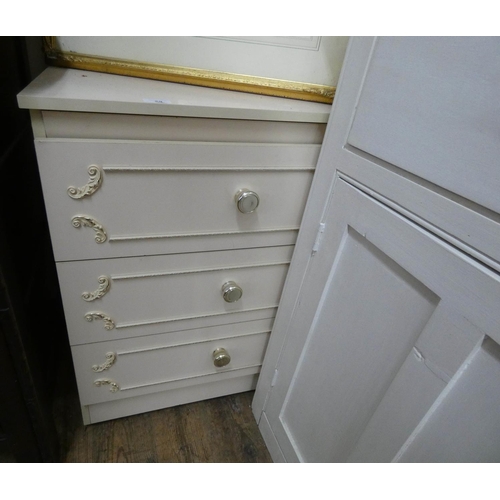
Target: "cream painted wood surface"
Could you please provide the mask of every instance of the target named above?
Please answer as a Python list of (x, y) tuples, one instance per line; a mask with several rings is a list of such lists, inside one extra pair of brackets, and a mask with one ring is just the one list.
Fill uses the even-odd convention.
[[(389, 204), (398, 211), (415, 220), (453, 245), (469, 253), (488, 266), (500, 272), (500, 215), (422, 178), (414, 175), (385, 161), (379, 160), (363, 151), (354, 148), (346, 142), (354, 116), (354, 110), (358, 103), (358, 98), (362, 92), (366, 70), (370, 63), (374, 42), (371, 37), (357, 40), (350, 48), (351, 59), (358, 62), (344, 66), (344, 79), (350, 83), (343, 87), (341, 105), (335, 104), (336, 126), (331, 125), (329, 135), (336, 144), (336, 157), (330, 161), (330, 175), (322, 185), (316, 187), (316, 197), (325, 197), (334, 174), (333, 166), (369, 191), (375, 197), (383, 195)], [(315, 238), (315, 227), (311, 227), (307, 238)], [(418, 136), (414, 136), (415, 142), (419, 142)], [(406, 101), (413, 100), (411, 94)]]
[[(122, 77), (50, 68), (19, 95), (19, 105), (30, 107), (43, 189), (85, 424), (254, 389), (283, 287), (330, 107), (323, 105), (182, 86)], [(242, 188), (255, 190), (261, 201), (255, 213), (243, 214), (236, 208), (235, 193)], [(226, 281), (236, 281), (243, 289), (243, 297), (235, 303), (224, 302), (221, 288)], [(216, 347), (227, 347), (232, 358), (228, 367), (215, 369), (211, 355)]]
[(44, 129), (39, 138), (108, 139), (135, 140), (148, 140), (204, 142), (274, 143), (299, 144), (322, 144), (326, 123), (292, 122), (252, 120), (218, 119), (187, 117), (124, 115), (109, 113), (91, 113), (42, 111)]
[[(409, 173), (411, 164), (394, 165), (348, 144), (353, 120), (363, 120), (358, 110), (378, 107), (374, 101), (392, 99), (369, 78), (371, 68), (386, 60), (386, 75), (402, 74), (401, 92), (410, 88), (404, 77), (414, 55), (396, 40), (363, 38), (352, 39), (295, 251), (252, 407), (275, 461), (346, 462), (433, 461), (498, 461), (500, 457), (498, 366), (500, 275), (498, 271), (499, 215), (462, 196), (433, 183), (436, 178), (421, 178)], [(419, 100), (433, 101), (454, 128), (457, 114), (461, 112), (465, 127), (475, 127), (470, 115), (482, 109), (482, 101), (447, 115), (445, 109), (462, 88), (451, 85), (455, 75), (444, 62), (436, 90), (431, 84), (420, 90)], [(450, 143), (435, 136), (432, 142), (421, 141), (406, 128), (397, 131), (423, 152), (411, 156), (411, 162), (424, 161), (435, 149), (432, 144), (450, 148)], [(439, 176), (457, 182), (454, 150), (439, 166)], [(449, 40), (433, 44), (433, 56), (446, 58)], [(462, 72), (472, 72), (466, 52), (454, 54)], [(497, 52), (490, 49), (480, 56), (489, 61), (485, 76), (497, 62)], [(491, 138), (483, 133), (474, 148), (491, 151)], [(442, 82), (450, 82), (448, 99), (439, 98)], [(406, 93), (396, 99), (411, 108), (413, 95)], [(390, 126), (372, 132), (379, 136), (389, 132)], [(411, 41), (425, 54), (425, 42)], [(358, 108), (358, 98), (371, 101)], [(391, 152), (389, 139), (382, 145)], [(366, 127), (364, 141), (370, 140)]]
[(174, 116), (204, 118), (326, 123), (331, 109), (331, 105), (268, 96), (264, 96), (165, 82), (86, 71), (49, 67), (35, 80), (18, 95), (19, 107), (34, 110), (47, 110), (163, 116)]
[[(500, 136), (498, 109), (494, 104), (497, 100), (497, 83), (500, 79), (500, 65), (490, 59), (499, 49), (499, 40), (495, 37), (448, 37), (444, 39), (432, 37), (389, 37), (380, 39), (375, 45), (349, 133), (347, 144), (497, 212), (500, 212), (500, 171), (497, 164), (500, 153), (500, 142), (492, 139)], [(391, 64), (397, 58), (398, 65)]]
[[(211, 236), (213, 248), (227, 248), (227, 242), (218, 238), (243, 234), (264, 236), (268, 245), (294, 243), (320, 147), (315, 145), (224, 144), (190, 143), (83, 141), (45, 139), (36, 141), (36, 146), (55, 257), (59, 261), (126, 256), (139, 254), (176, 253), (180, 251), (195, 251), (199, 242), (192, 242), (193, 235)], [(102, 178), (102, 185), (93, 194), (75, 199), (68, 195), (68, 188), (85, 186), (90, 183), (88, 168), (96, 164)], [(239, 190), (246, 188), (254, 191), (260, 196), (260, 205), (254, 213), (243, 214), (237, 208), (234, 197)], [(72, 221), (80, 216), (91, 218), (91, 227), (75, 227)], [(262, 240), (255, 239), (254, 243), (243, 241), (241, 246), (263, 246)], [(97, 243), (96, 237), (104, 241)]]
[[(190, 343), (182, 343), (171, 345), (169, 341), (162, 343), (155, 335), (153, 339), (146, 337), (111, 342), (96, 343), (72, 347), (81, 403), (85, 405), (116, 400), (163, 390), (168, 383), (185, 380), (189, 385), (200, 384), (200, 377), (215, 374), (231, 374), (230, 377), (241, 376), (242, 370), (253, 369), (255, 373), (260, 368), (269, 336), (269, 331), (259, 331), (228, 337), (222, 335), (231, 335), (231, 327), (212, 329), (210, 338)], [(220, 347), (225, 348), (232, 359), (227, 366), (220, 368), (215, 366), (212, 357), (213, 352)], [(106, 360), (106, 356), (109, 352), (113, 353), (115, 361), (109, 368), (101, 372), (94, 372), (93, 367), (102, 365)], [(117, 392), (110, 392), (110, 385), (95, 386), (95, 382), (100, 380), (113, 380), (118, 386)]]
[[(500, 280), (485, 268), (477, 268), (473, 261), (374, 201), (339, 181), (325, 220), (328, 227), (322, 244), (333, 253), (326, 270), (319, 259), (310, 265), (303, 289), (309, 300), (319, 304), (318, 309), (308, 311), (308, 302), (299, 304), (292, 319), (295, 328), (309, 333), (300, 340), (303, 350), (285, 351), (284, 359), (297, 361), (295, 369), (280, 368), (272, 400), (268, 404), (266, 413), (288, 459), (314, 462), (373, 461), (391, 461), (434, 401), (485, 333), (500, 341), (497, 327), (500, 321), (495, 305), (500, 299)], [(322, 367), (320, 380), (317, 372), (309, 367)], [(282, 445), (290, 439), (294, 447)]]
[(470, 355), (459, 371), (422, 421), (412, 434), (396, 458), (400, 462), (426, 462), (433, 463), (450, 461), (450, 457), (455, 462), (485, 462), (498, 463), (499, 459), (498, 419), (494, 417), (498, 414), (500, 367), (500, 356), (498, 343), (487, 337)]
[[(57, 267), (69, 336), (71, 345), (113, 340), (147, 334), (164, 333), (167, 326), (171, 329), (182, 329), (184, 323), (189, 323), (193, 320), (220, 321), (227, 317), (226, 321), (233, 323), (233, 330), (243, 312), (245, 321), (253, 315), (266, 314), (272, 318), (277, 308), (293, 251), (293, 245), (252, 249), (232, 250), (118, 259), (103, 259), (86, 261), (58, 262)], [(232, 280), (242, 288), (243, 294), (240, 300), (228, 304), (222, 297), (222, 285)], [(112, 330), (106, 330), (104, 321), (96, 317), (94, 321), (86, 321), (87, 315), (93, 311), (102, 312), (113, 321)]]
[(200, 383), (191, 386), (186, 380), (167, 384), (165, 390), (123, 399), (82, 407), (86, 420), (86, 424), (95, 423), (103, 421), (180, 405), (254, 390), (258, 376), (258, 369), (247, 369), (239, 371), (237, 377), (230, 377), (231, 373), (209, 375), (200, 378)]

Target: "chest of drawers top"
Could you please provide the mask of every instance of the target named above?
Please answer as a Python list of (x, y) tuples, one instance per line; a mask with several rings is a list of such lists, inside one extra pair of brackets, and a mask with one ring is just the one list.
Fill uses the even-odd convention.
[(231, 91), (214, 89), (129, 77), (80, 70), (49, 67), (17, 96), (19, 107), (34, 110), (50, 110), (79, 112), (112, 113), (135, 115), (189, 117), (204, 118), (321, 123), (327, 122), (331, 106), (327, 104), (317, 103)]

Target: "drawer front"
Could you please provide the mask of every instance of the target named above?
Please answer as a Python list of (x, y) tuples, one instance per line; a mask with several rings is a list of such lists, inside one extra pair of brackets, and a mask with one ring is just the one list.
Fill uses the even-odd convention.
[[(165, 332), (165, 326), (173, 324), (178, 325), (189, 321), (230, 317), (232, 322), (238, 321), (238, 313), (267, 312), (268, 317), (273, 317), (279, 301), (293, 251), (293, 246), (141, 257), (58, 263), (57, 266), (70, 341), (74, 345)], [(224, 298), (224, 286), (229, 282), (242, 290), (242, 297), (232, 302), (226, 301), (236, 298), (231, 296)]]
[(85, 406), (84, 413), (86, 423), (89, 424), (122, 417), (195, 402), (205, 400), (222, 397), (232, 394), (236, 394), (255, 390), (260, 370), (260, 367), (226, 373), (214, 374), (202, 377), (193, 385), (193, 378), (168, 384), (168, 390), (147, 393), (134, 397)]
[[(294, 243), (308, 194), (320, 146), (316, 145), (173, 143), (109, 141), (40, 140), (36, 144), (43, 188), (56, 261), (76, 260), (178, 252)], [(259, 205), (253, 213), (241, 213), (234, 198), (242, 188), (258, 193)]]
[[(190, 384), (206, 382), (208, 376), (220, 380), (258, 371), (262, 362), (270, 333), (270, 325), (268, 321), (245, 323), (238, 334), (234, 335), (235, 325), (228, 325), (195, 331), (203, 339), (184, 343), (174, 343), (168, 339), (168, 334), (109, 342), (104, 342), (72, 347), (73, 357), (81, 404), (86, 405), (132, 397), (153, 392), (168, 390), (169, 386), (174, 387), (181, 381)], [(224, 354), (229, 356), (229, 363), (219, 368), (214, 362), (214, 352), (221, 349), (225, 349)]]

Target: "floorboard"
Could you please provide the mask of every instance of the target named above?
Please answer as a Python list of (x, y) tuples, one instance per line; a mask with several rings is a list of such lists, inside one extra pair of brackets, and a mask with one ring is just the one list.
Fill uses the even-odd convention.
[(71, 386), (62, 392), (56, 401), (55, 416), (61, 444), (61, 461), (68, 463), (228, 463), (272, 463), (271, 458), (261, 436), (251, 410), (253, 391), (170, 408), (85, 426), (82, 422), (75, 387)]

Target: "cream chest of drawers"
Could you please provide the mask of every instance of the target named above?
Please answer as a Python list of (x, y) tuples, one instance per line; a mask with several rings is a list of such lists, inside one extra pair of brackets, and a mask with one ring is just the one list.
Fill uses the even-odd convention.
[(18, 96), (19, 106), (31, 110), (37, 156), (83, 416), (85, 424), (253, 389), (260, 369), (296, 239), (330, 109), (328, 105), (296, 101), (81, 71), (49, 68)]

